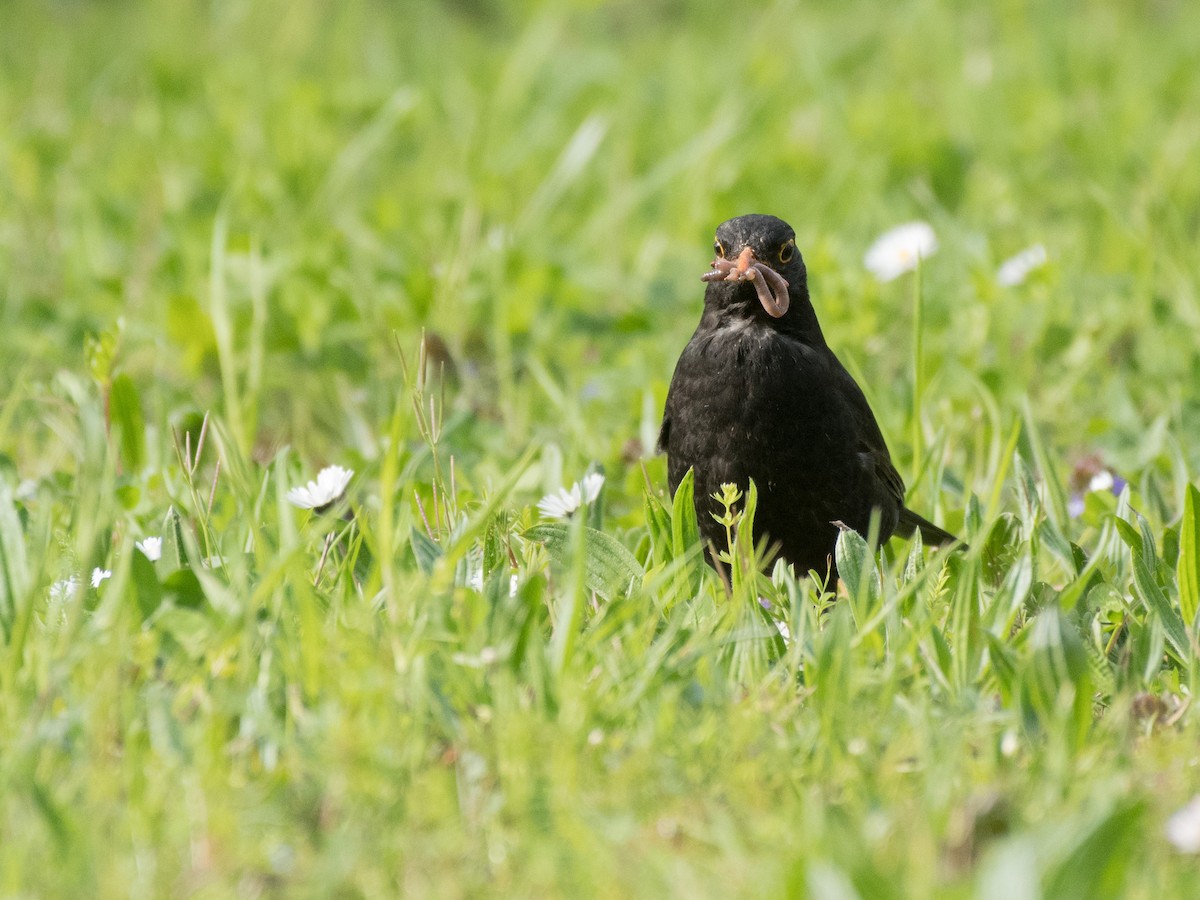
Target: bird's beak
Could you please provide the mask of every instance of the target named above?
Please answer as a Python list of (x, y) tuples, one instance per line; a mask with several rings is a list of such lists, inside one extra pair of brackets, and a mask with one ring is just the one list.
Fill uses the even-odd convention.
[(736, 260), (721, 258), (714, 259), (711, 271), (702, 276), (702, 281), (752, 282), (755, 288), (760, 302), (767, 313), (774, 318), (782, 317), (788, 310), (790, 303), (787, 281), (773, 268), (764, 262), (758, 261), (752, 247), (743, 247)]

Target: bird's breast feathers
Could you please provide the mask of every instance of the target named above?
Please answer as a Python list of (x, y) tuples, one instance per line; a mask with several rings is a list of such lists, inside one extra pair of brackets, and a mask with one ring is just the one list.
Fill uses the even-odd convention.
[(827, 369), (827, 362), (820, 352), (797, 338), (750, 319), (738, 318), (695, 336), (684, 355), (690, 358), (688, 367), (698, 375), (707, 374), (727, 380), (743, 379), (753, 386), (789, 392), (802, 389), (809, 378)]

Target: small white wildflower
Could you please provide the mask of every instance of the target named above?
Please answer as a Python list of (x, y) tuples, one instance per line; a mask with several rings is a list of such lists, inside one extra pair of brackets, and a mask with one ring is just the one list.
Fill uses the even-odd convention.
[(22, 503), (28, 503), (36, 498), (38, 489), (38, 482), (32, 479), (27, 478), (21, 480), (18, 484), (13, 495), (15, 500)]
[(1000, 285), (1009, 287), (1018, 285), (1024, 282), (1030, 273), (1047, 262), (1048, 256), (1045, 246), (1039, 243), (1029, 247), (1003, 262), (997, 272), (996, 278)]
[(113, 573), (109, 570), (103, 569), (97, 567), (93, 569), (91, 576), (91, 584), (93, 588), (99, 588), (100, 584), (105, 580), (112, 577)]
[(568, 517), (582, 505), (582, 498), (580, 485), (576, 482), (569, 491), (564, 488), (560, 488), (557, 494), (550, 494), (543, 497), (537, 505), (542, 514), (549, 518), (563, 518)]
[(871, 245), (864, 258), (864, 265), (881, 282), (891, 281), (905, 272), (915, 269), (919, 260), (927, 259), (938, 250), (938, 242), (932, 227), (927, 222), (915, 221), (900, 225), (884, 233)]
[(1088, 486), (1088, 492), (1096, 492), (1111, 491), (1115, 485), (1114, 477), (1111, 471), (1105, 470), (1101, 470), (1090, 479)]
[(604, 476), (596, 472), (585, 475), (581, 483), (583, 500), (584, 503), (591, 503), (597, 498), (604, 483)]
[(1012, 730), (1007, 730), (1001, 738), (1000, 747), (1000, 752), (1006, 758), (1010, 758), (1016, 755), (1020, 747), (1020, 743), (1019, 738), (1016, 732)]
[(319, 472), (316, 481), (310, 481), (304, 486), (291, 489), (286, 495), (286, 499), (295, 506), (305, 509), (319, 509), (331, 504), (341, 497), (355, 472), (337, 465), (326, 467)]
[(1165, 833), (1168, 840), (1180, 853), (1200, 854), (1200, 795), (1197, 795), (1186, 805), (1173, 814), (1165, 824)]
[(61, 603), (65, 601), (75, 594), (79, 586), (80, 582), (77, 576), (72, 575), (67, 578), (56, 581), (49, 587), (49, 596), (50, 600), (57, 603)]
[(604, 482), (604, 476), (598, 473), (591, 473), (583, 478), (582, 483), (576, 482), (569, 490), (562, 488), (555, 494), (549, 494), (542, 498), (536, 506), (546, 518), (567, 518), (582, 506), (596, 499)]
[(135, 547), (141, 551), (151, 562), (156, 562), (161, 558), (162, 552), (162, 538), (155, 536), (145, 538), (143, 541), (135, 542)]

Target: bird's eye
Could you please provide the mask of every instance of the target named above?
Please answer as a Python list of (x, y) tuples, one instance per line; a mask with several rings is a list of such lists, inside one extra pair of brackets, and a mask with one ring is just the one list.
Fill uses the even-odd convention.
[(717, 257), (724, 258), (726, 254), (725, 253), (725, 249), (722, 243), (718, 240), (714, 242), (714, 250)]
[(795, 249), (795, 244), (793, 240), (789, 240), (780, 248), (778, 256), (780, 262), (786, 264), (792, 259)]

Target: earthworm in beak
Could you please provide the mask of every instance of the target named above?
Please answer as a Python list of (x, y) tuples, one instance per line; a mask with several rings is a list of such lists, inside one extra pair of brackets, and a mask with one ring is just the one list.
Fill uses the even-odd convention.
[(789, 309), (788, 282), (773, 268), (757, 260), (751, 247), (745, 247), (735, 260), (720, 258), (714, 259), (711, 271), (701, 276), (703, 281), (751, 282), (754, 286), (759, 300), (765, 311), (774, 318), (782, 317)]

